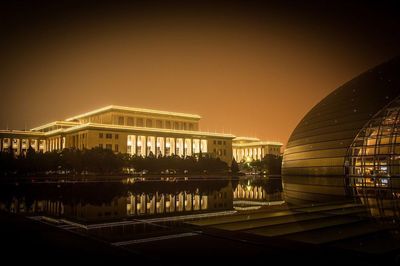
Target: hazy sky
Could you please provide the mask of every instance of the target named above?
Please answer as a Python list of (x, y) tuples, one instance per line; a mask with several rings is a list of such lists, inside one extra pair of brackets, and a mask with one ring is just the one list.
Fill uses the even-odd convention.
[(0, 128), (22, 129), (65, 118), (110, 104), (201, 114), (201, 130), (224, 132), (286, 142), (293, 129), (309, 109), (334, 89), (366, 70), (400, 53), (400, 13), (393, 3), (380, 1), (361, 4), (347, 2), (330, 4), (320, 1), (301, 3), (294, 1), (259, 2), (249, 1), (193, 1), (177, 2), (165, 1), (115, 2), (89, 1), (83, 6), (77, 1), (61, 1), (45, 2), (13, 1), (6, 5), (2, 0), (0, 22), (1, 43), (0, 48), (0, 77), (1, 95)]

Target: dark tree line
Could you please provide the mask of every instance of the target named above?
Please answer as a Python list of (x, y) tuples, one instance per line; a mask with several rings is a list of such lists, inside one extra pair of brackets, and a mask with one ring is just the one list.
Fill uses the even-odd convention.
[(198, 157), (190, 156), (182, 157), (174, 155), (170, 156), (161, 156), (157, 157), (150, 153), (148, 157), (132, 156), (128, 154), (115, 153), (108, 149), (94, 148), (89, 150), (67, 149), (43, 153), (36, 152), (30, 147), (25, 155), (16, 156), (11, 152), (4, 152), (0, 153), (0, 175), (42, 175), (58, 173), (71, 175), (90, 174), (121, 174), (133, 169), (136, 172), (146, 170), (150, 173), (160, 173), (167, 170), (178, 173), (212, 173), (225, 172), (229, 170), (229, 166), (218, 158), (214, 158), (204, 154)]
[(281, 173), (282, 160), (282, 156), (272, 155), (273, 154), (269, 154), (260, 160), (253, 160), (253, 161), (249, 163), (243, 162), (241, 163), (240, 168), (246, 171), (255, 170), (258, 172), (264, 172), (264, 170), (267, 174), (276, 175), (280, 175)]

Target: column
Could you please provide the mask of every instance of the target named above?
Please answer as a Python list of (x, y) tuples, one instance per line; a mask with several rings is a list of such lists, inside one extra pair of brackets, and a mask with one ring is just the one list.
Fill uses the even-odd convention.
[[(163, 156), (166, 156), (166, 147), (167, 149), (166, 144), (166, 137), (163, 137)], [(164, 199), (165, 201), (165, 198)]]
[(176, 142), (177, 138), (173, 138), (174, 140), (174, 155), (177, 155), (177, 140)]
[(19, 146), (19, 155), (23, 154), (22, 153), (22, 139), (19, 139), (19, 144), (18, 142)]
[(148, 155), (148, 142), (147, 144), (148, 140), (148, 136), (144, 136), (145, 144), (144, 142), (145, 148), (145, 153), (144, 157), (147, 157)]
[[(137, 144), (139, 140), (139, 135), (134, 135), (135, 143), (135, 155), (138, 155), (138, 144)], [(135, 119), (136, 121), (136, 118)]]
[(199, 192), (199, 209), (201, 212), (202, 208), (202, 194), (203, 193)]
[(163, 193), (162, 196), (163, 194), (163, 206), (164, 204), (163, 209), (163, 213), (166, 213), (166, 194)]
[(190, 193), (191, 199), (191, 211), (194, 211), (194, 193)]
[[(38, 142), (37, 148), (39, 152), (40, 150), (40, 146), (41, 140), (39, 139), (37, 139), (37, 144)], [(43, 139), (43, 151), (45, 151), (45, 143)]]
[(182, 138), (183, 141), (182, 142), (183, 146), (182, 144), (183, 148), (182, 146), (183, 151), (183, 155), (185, 158), (186, 154), (186, 139), (184, 138)]
[(11, 137), (10, 136), (9, 141), (8, 149), (9, 151), (13, 150), (13, 138)]

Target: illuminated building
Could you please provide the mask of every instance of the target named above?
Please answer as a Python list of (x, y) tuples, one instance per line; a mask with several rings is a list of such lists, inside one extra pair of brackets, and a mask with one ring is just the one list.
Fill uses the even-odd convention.
[(380, 193), (381, 202), (385, 197), (393, 197), (400, 188), (400, 139), (399, 135), (400, 127), (400, 58), (396, 58), (390, 61), (372, 69), (352, 80), (334, 91), (314, 107), (300, 122), (291, 135), (284, 153), (282, 173), (286, 200), (290, 202), (323, 201), (360, 195), (368, 190), (372, 193)]
[(272, 154), (272, 155), (281, 156), (281, 148), (283, 144), (279, 142), (266, 141), (262, 141), (258, 138), (244, 137), (237, 137), (233, 139), (232, 146), (233, 152), (233, 156), (237, 162), (248, 160), (248, 159), (253, 160), (259, 160), (265, 157), (265, 155)]
[(156, 156), (163, 155), (169, 156), (173, 154), (181, 156), (188, 156), (201, 154), (210, 154), (230, 164), (232, 157), (232, 140), (235, 136), (231, 134), (213, 133), (199, 131), (199, 121), (201, 117), (199, 115), (117, 106), (112, 105), (69, 118), (63, 121), (57, 121), (33, 128), (29, 131), (0, 130), (0, 151), (9, 150), (11, 145), (16, 155), (26, 152), (30, 145), (36, 151), (52, 151), (66, 148), (89, 149), (97, 147), (114, 150), (114, 152), (127, 153), (132, 155), (147, 156), (151, 154)]

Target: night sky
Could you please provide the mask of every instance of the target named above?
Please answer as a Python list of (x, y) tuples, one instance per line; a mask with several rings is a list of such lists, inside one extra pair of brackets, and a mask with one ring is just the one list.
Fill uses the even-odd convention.
[(336, 1), (270, 1), (267, 3), (252, 1), (150, 1), (124, 2), (86, 1), (84, 5), (78, 1), (2, 1), (0, 20), (0, 75), (1, 95), (0, 128), (22, 129), (65, 118), (110, 104), (201, 114), (201, 130), (230, 133), (286, 142), (291, 132), (308, 110), (334, 89), (372, 67), (400, 54), (400, 11), (393, 2), (377, 1), (340, 2)]

